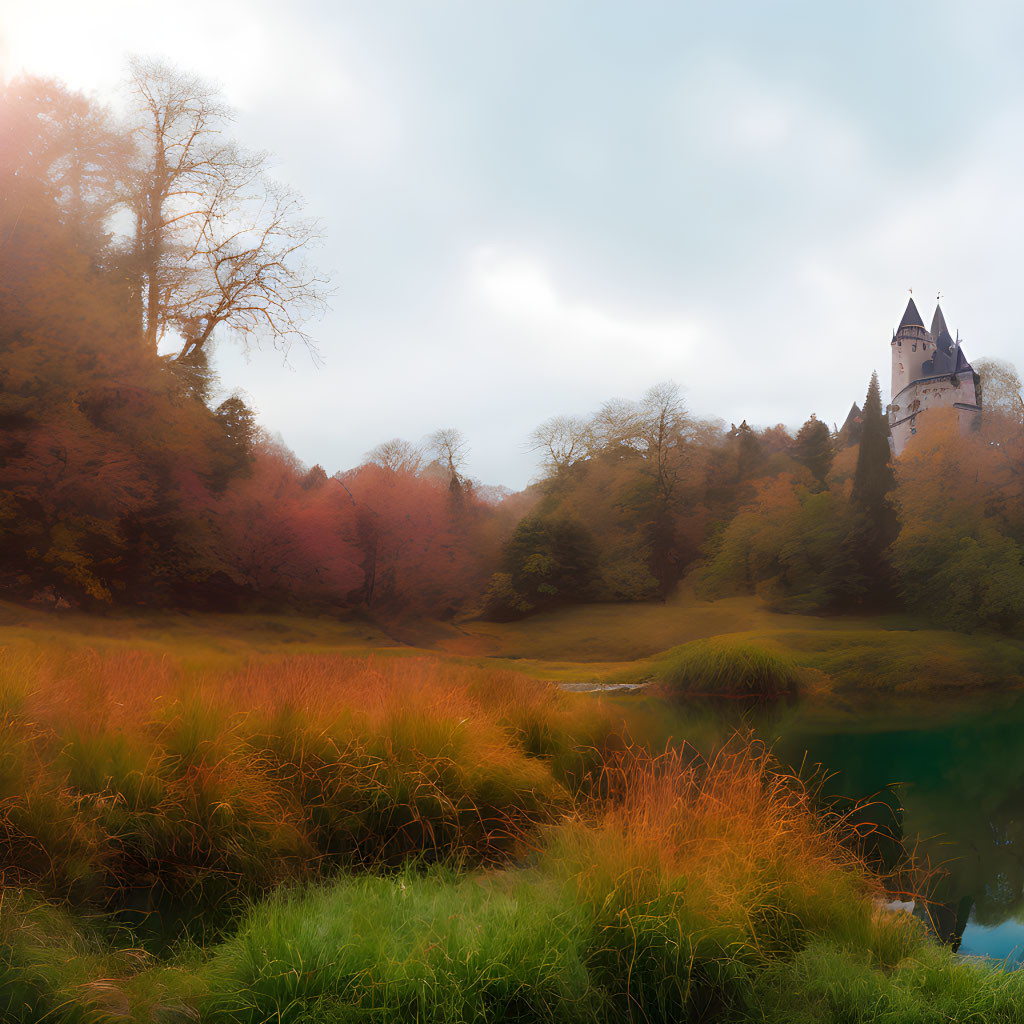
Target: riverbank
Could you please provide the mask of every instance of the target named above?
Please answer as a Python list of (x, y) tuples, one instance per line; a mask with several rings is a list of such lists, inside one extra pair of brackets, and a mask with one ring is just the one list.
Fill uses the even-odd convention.
[[(547, 680), (650, 678), (680, 647), (629, 663), (517, 659), (511, 641), (498, 657), (432, 652), (401, 643), (375, 625), (270, 617), (151, 616), (105, 620), (12, 611), (0, 629), (0, 850), (5, 885), (0, 913), (0, 1016), (17, 1021), (209, 1021), (492, 1020), (610, 1022), (633, 1020), (1017, 1020), (1024, 993), (1017, 974), (964, 965), (909, 917), (881, 913), (882, 882), (857, 856), (842, 823), (824, 817), (805, 785), (754, 745), (721, 749), (691, 736), (707, 757), (676, 743), (669, 758), (652, 759), (636, 745), (645, 733), (618, 702), (567, 692)], [(760, 645), (796, 668), (800, 686), (826, 708), (861, 685), (838, 668), (847, 636), (855, 663), (902, 643), (901, 673), (936, 650), (935, 635), (825, 621), (783, 631), (770, 622), (717, 642)], [(954, 637), (940, 652), (943, 665), (975, 658), (976, 690), (1016, 656), (1013, 642)], [(722, 609), (710, 608), (700, 628), (716, 625)]]
[(97, 617), (78, 612), (56, 613), (0, 602), (0, 647), (37, 646), (70, 651), (75, 649), (116, 650), (124, 646), (156, 653), (172, 650), (186, 661), (242, 664), (250, 656), (291, 653), (332, 654), (389, 659), (430, 657), (465, 666), (503, 670), (580, 689), (663, 683), (670, 664), (701, 641), (744, 646), (785, 662), (797, 672), (799, 693), (812, 699), (835, 695), (839, 702), (878, 696), (1024, 686), (1024, 640), (983, 633), (970, 634), (924, 628), (906, 615), (822, 617), (783, 614), (769, 609), (753, 596), (702, 602), (684, 588), (664, 602), (587, 605), (560, 609), (511, 623), (492, 623), (474, 619), (453, 623), (425, 622), (400, 623), (277, 614), (242, 615), (146, 611)]
[(881, 886), (843, 843), (843, 823), (819, 819), (801, 782), (776, 768), (760, 747), (741, 747), (708, 762), (680, 751), (658, 758), (625, 756), (609, 762), (602, 797), (583, 800), (537, 837), (527, 865), (458, 870), (455, 865), (408, 865), (396, 871), (342, 871), (322, 880), (281, 888), (239, 912), (214, 939), (201, 945), (184, 937), (162, 949), (143, 948), (123, 922), (96, 912), (71, 911), (7, 889), (0, 917), (0, 1012), (11, 1021), (202, 1021), (211, 1024), (374, 1020), (458, 1023), (482, 1021), (554, 1022), (803, 1021), (1017, 1021), (1024, 976), (964, 963), (928, 938), (913, 917), (881, 911)]

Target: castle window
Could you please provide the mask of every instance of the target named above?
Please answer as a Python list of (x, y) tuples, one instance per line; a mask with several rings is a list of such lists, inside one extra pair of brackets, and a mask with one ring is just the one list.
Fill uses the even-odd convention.
[(916, 352), (917, 347), (917, 343), (915, 341), (912, 346), (912, 351)]

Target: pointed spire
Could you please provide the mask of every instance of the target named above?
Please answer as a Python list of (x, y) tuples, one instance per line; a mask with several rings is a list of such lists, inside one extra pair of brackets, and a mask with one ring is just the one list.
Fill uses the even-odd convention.
[(898, 329), (911, 326), (918, 326), (924, 328), (923, 320), (911, 296)]
[(968, 371), (973, 372), (973, 368), (967, 359), (962, 349), (958, 346), (955, 353), (957, 357), (954, 372), (958, 374)]
[(931, 326), (930, 332), (934, 338), (938, 338), (944, 332), (948, 334), (948, 329), (940, 305), (937, 303)]

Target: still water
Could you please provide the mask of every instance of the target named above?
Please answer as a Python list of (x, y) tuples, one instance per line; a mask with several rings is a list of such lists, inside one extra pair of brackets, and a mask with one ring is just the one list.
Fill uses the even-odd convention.
[(771, 747), (780, 761), (808, 773), (815, 764), (830, 774), (822, 791), (828, 798), (869, 802), (862, 815), (883, 833), (869, 853), (890, 870), (900, 858), (902, 847), (937, 868), (929, 923), (962, 953), (988, 955), (1014, 966), (1024, 961), (1024, 694), (1016, 690), (969, 701), (897, 702), (823, 709), (807, 703), (753, 707), (692, 705), (683, 707), (648, 698), (623, 698), (639, 736), (656, 745), (687, 739), (700, 749), (738, 729), (752, 730)]

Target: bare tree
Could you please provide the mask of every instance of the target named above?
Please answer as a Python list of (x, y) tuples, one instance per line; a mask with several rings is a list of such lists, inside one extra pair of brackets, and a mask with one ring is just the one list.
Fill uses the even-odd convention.
[(990, 358), (975, 360), (973, 367), (981, 379), (981, 394), (984, 413), (997, 412), (1018, 422), (1024, 422), (1024, 400), (1021, 395), (1022, 389), (1021, 379), (1015, 366), (1009, 361)]
[(646, 392), (639, 405), (639, 436), (649, 473), (654, 479), (658, 494), (666, 501), (672, 497), (680, 475), (680, 461), (683, 454), (690, 424), (678, 385), (669, 380), (655, 385)]
[(366, 461), (396, 473), (415, 473), (419, 470), (423, 457), (422, 449), (410, 442), (399, 438), (394, 438), (377, 445), (366, 454)]
[(641, 450), (639, 409), (636, 402), (622, 399), (614, 399), (604, 403), (591, 422), (591, 430), (594, 441), (599, 449), (608, 452), (618, 449)]
[(425, 441), (426, 449), (438, 465), (446, 468), (451, 482), (461, 482), (460, 470), (468, 457), (468, 443), (463, 433), (456, 428), (449, 427), (438, 430), (428, 436)]
[(159, 61), (133, 59), (130, 63), (131, 86), (136, 102), (136, 156), (127, 174), (127, 198), (135, 217), (134, 255), (145, 342), (155, 347), (168, 330), (177, 331), (182, 340), (175, 358), (183, 361), (202, 350), (220, 327), (244, 340), (266, 338), (283, 351), (298, 339), (315, 355), (315, 348), (303, 325), (324, 308), (328, 283), (304, 258), (320, 237), (319, 224), (302, 216), (302, 199), (269, 178), (267, 154), (245, 152), (224, 136), (232, 115), (210, 84)]
[(658, 495), (666, 501), (671, 497), (679, 477), (681, 459), (686, 451), (686, 443), (693, 430), (693, 424), (685, 409), (679, 386), (669, 380), (655, 385), (648, 390), (639, 402), (616, 400), (605, 403), (592, 422), (591, 428), (597, 447), (608, 452), (618, 451), (627, 456), (639, 455), (643, 461), (644, 472), (653, 479)]
[(555, 472), (559, 472), (570, 467), (588, 456), (593, 443), (593, 430), (590, 422), (579, 417), (553, 416), (533, 430), (528, 439), (529, 450), (541, 452), (547, 466)]

